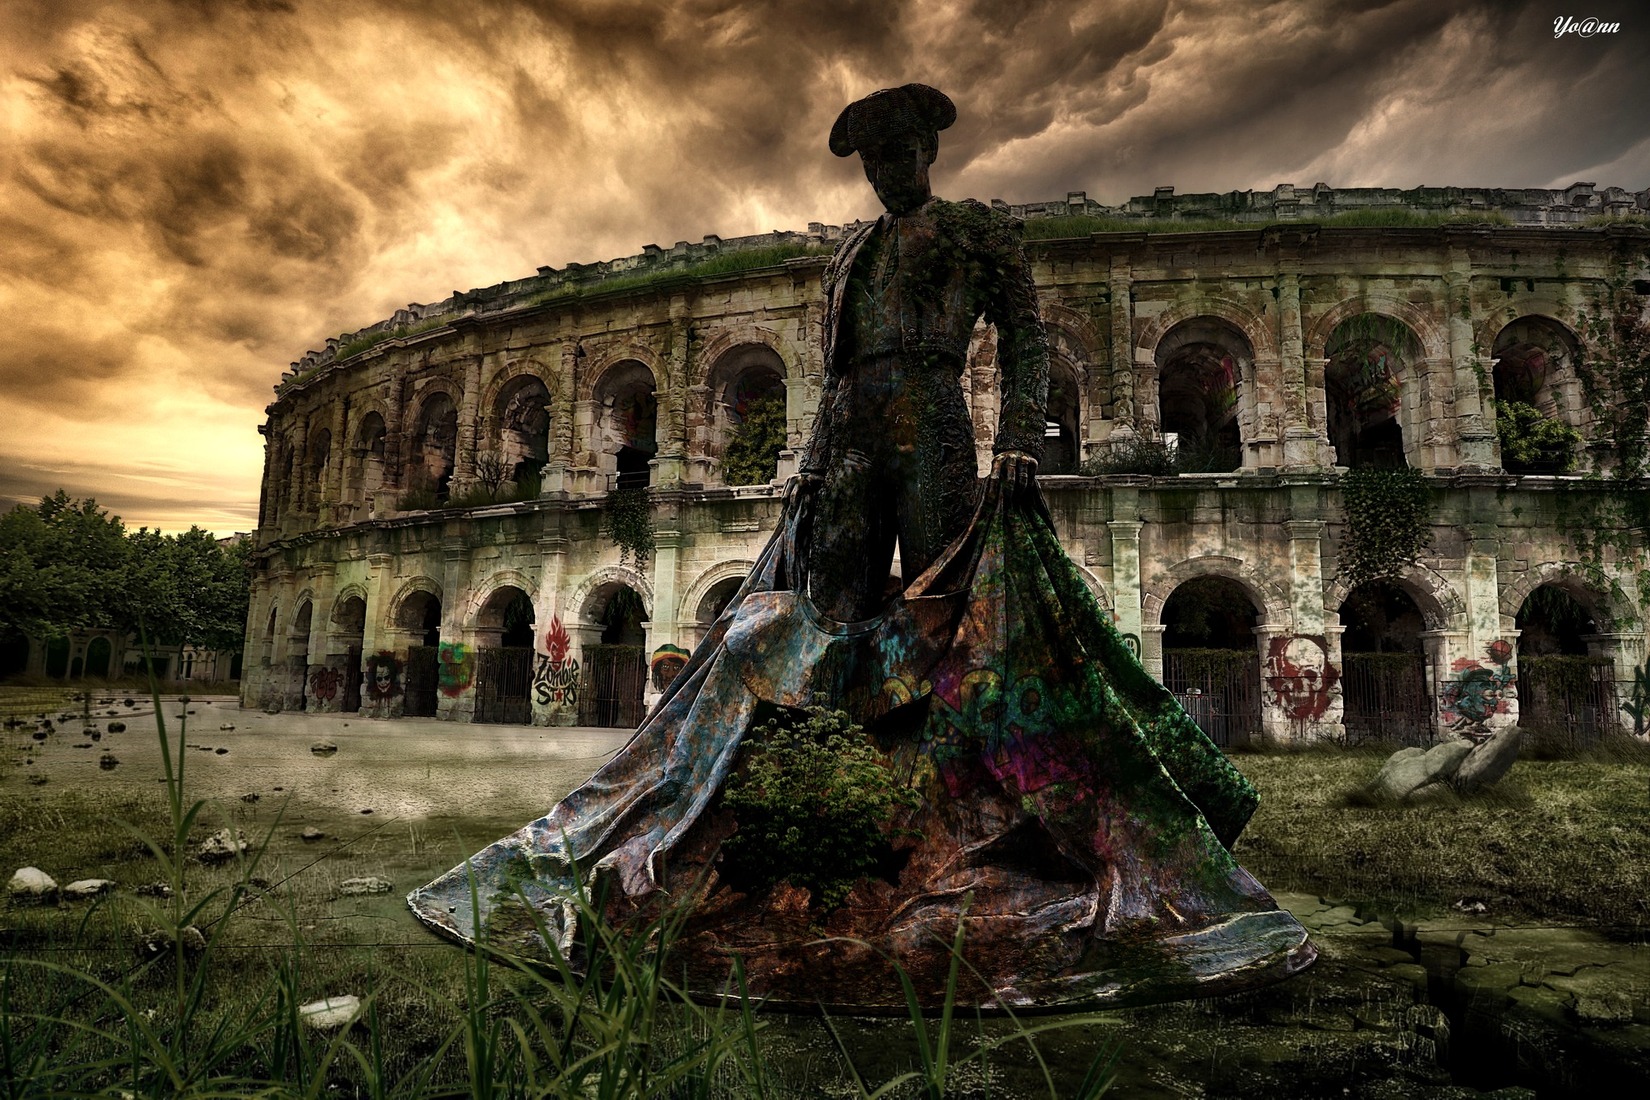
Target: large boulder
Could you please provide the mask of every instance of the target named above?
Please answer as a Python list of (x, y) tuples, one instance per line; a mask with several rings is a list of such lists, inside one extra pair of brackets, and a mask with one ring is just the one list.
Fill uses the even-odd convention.
[(66, 898), (82, 900), (94, 898), (115, 889), (117, 885), (113, 880), (97, 878), (78, 880), (70, 883), (63, 888), (63, 893)]
[(14, 873), (7, 886), (8, 896), (14, 901), (40, 903), (49, 903), (56, 900), (58, 893), (58, 885), (49, 875), (37, 868), (31, 866), (21, 868)]
[(1467, 794), (1492, 786), (1506, 774), (1518, 757), (1522, 734), (1518, 726), (1507, 726), (1497, 731), (1486, 741), (1474, 748), (1457, 769), (1453, 782), (1459, 792)]
[(249, 846), (242, 831), (223, 828), (214, 833), (205, 840), (197, 851), (196, 858), (203, 863), (212, 864), (224, 862), (246, 851)]
[(1468, 742), (1451, 740), (1440, 743), (1429, 749), (1411, 748), (1401, 749), (1388, 758), (1370, 785), (1370, 792), (1381, 799), (1400, 800), (1411, 799), (1428, 787), (1451, 780), (1474, 747)]

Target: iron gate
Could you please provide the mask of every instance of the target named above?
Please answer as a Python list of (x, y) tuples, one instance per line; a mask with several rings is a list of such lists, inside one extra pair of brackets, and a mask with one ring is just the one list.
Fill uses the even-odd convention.
[(583, 680), (579, 698), (580, 724), (590, 726), (624, 728), (634, 728), (640, 725), (643, 715), (642, 699), (647, 670), (644, 647), (615, 645), (596, 645), (585, 647)]
[(1619, 728), (1619, 706), (1612, 659), (1604, 657), (1557, 655), (1520, 657), (1518, 667), (1519, 724), (1526, 729), (1567, 741), (1573, 749), (1585, 747)]
[(505, 647), (501, 648), (480, 648), (477, 653), (475, 721), (489, 723), (530, 724), (532, 718), (530, 696), (534, 650), (530, 647)]
[(348, 646), (344, 670), (343, 697), (341, 709), (346, 712), (359, 712), (361, 705), (362, 670), (362, 646)]
[(1369, 741), (1394, 742), (1412, 746), (1427, 746), (1435, 739), (1434, 702), (1427, 689), (1425, 656), (1419, 654), (1347, 653), (1343, 655), (1343, 723), (1348, 744), (1354, 745)]
[(409, 646), (404, 677), (403, 715), (413, 717), (432, 717), (436, 716), (438, 681), (438, 646)]
[(1261, 732), (1260, 669), (1258, 654), (1239, 650), (1191, 649), (1171, 649), (1164, 652), (1164, 684), (1198, 725), (1215, 744), (1224, 748), (1259, 737)]

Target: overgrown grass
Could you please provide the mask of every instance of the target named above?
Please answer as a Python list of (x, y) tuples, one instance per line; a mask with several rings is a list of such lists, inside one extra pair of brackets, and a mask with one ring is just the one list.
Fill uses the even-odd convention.
[[(423, 333), (447, 325), (452, 318), (441, 316), (426, 319), (412, 324), (365, 334), (339, 346), (334, 357), (334, 362), (342, 361), (392, 339), (402, 338)], [(299, 381), (308, 375), (301, 375)]]
[(1425, 805), (1378, 804), (1362, 794), (1389, 750), (1324, 748), (1305, 751), (1239, 754), (1233, 758), (1261, 793), (1260, 809), (1234, 851), (1241, 863), (1271, 889), (1350, 899), (1402, 915), (1424, 915), (1444, 911), (1462, 899), (1483, 901), (1496, 919), (1588, 925), (1612, 935), (1641, 941), (1650, 935), (1650, 833), (1641, 827), (1650, 779), (1650, 753), (1640, 744), (1606, 745), (1575, 760), (1520, 759), (1506, 778), (1484, 795), (1463, 799), (1447, 795)]
[[(1112, 1078), (1112, 1048), (1102, 1044), (1086, 1071), (1055, 1072), (1037, 1052), (1036, 1039), (1056, 1029), (1093, 1027), (1088, 1015), (1006, 1024), (972, 1039), (948, 1009), (939, 1021), (926, 1020), (913, 1004), (906, 1056), (885, 1072), (859, 1069), (864, 1052), (839, 1036), (830, 1049), (804, 1051), (783, 1029), (775, 1034), (735, 968), (720, 1002), (695, 1005), (670, 975), (669, 947), (680, 912), (613, 928), (582, 898), (587, 966), (577, 971), (558, 955), (547, 969), (486, 949), (467, 953), (414, 930), (398, 894), (340, 899), (339, 881), (366, 874), (424, 874), (457, 861), (416, 824), (367, 830), (363, 844), (335, 844), (318, 855), (285, 841), (284, 809), (242, 803), (220, 810), (186, 797), (190, 745), (183, 722), (169, 740), (159, 694), (153, 694), (164, 781), (155, 789), (110, 800), (90, 790), (26, 789), (0, 781), (0, 865), (47, 865), (57, 878), (112, 877), (126, 886), (93, 902), (8, 906), (0, 939), (0, 1098), (64, 1095), (441, 1097), (446, 1096), (686, 1097), (949, 1096), (956, 1081), (993, 1079), (992, 1059), (1020, 1052), (1028, 1074), (1052, 1096), (1100, 1096)], [(300, 1018), (300, 1004), (348, 992), (361, 994), (365, 1008), (352, 1026), (329, 1033), (313, 1030)], [(193, 855), (209, 831), (244, 828), (252, 843), (243, 855), (212, 866)], [(455, 835), (449, 845), (466, 854), (483, 841)]]
[(775, 245), (761, 248), (726, 251), (699, 263), (678, 267), (661, 267), (637, 273), (609, 277), (585, 284), (556, 288), (531, 297), (523, 304), (527, 306), (573, 300), (594, 295), (608, 295), (652, 286), (671, 280), (705, 278), (777, 266), (787, 260), (801, 257), (830, 255), (831, 246), (797, 244)]
[(1294, 220), (1242, 220), (1226, 218), (1185, 219), (1129, 218), (1088, 215), (1069, 215), (1028, 219), (1025, 223), (1025, 238), (1034, 240), (1084, 237), (1096, 233), (1130, 232), (1159, 234), (1212, 232), (1238, 230), (1258, 230), (1273, 226), (1309, 224), (1327, 227), (1370, 227), (1419, 228), (1459, 224), (1512, 225), (1511, 219), (1499, 211), (1466, 214), (1424, 213), (1401, 209), (1366, 209), (1352, 211), (1321, 218), (1308, 215)]

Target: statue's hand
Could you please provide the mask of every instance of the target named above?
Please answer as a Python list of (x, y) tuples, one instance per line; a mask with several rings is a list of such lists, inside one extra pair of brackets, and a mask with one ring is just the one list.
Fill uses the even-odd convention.
[(813, 495), (824, 482), (823, 475), (808, 470), (796, 474), (786, 482), (782, 503), (787, 507)]
[(1005, 451), (996, 455), (993, 462), (992, 475), (1000, 480), (1004, 488), (1015, 493), (1023, 492), (1034, 484), (1038, 460), (1030, 455), (1019, 451)]

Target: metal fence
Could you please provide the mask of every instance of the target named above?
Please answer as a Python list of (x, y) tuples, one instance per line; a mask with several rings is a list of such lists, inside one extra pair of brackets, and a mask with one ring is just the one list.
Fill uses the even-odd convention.
[(534, 652), (531, 647), (489, 647), (478, 649), (475, 686), (476, 696), (475, 721), (484, 723), (529, 724), (532, 719), (530, 695)]
[(1342, 659), (1343, 724), (1348, 745), (1375, 741), (1425, 747), (1436, 739), (1437, 702), (1427, 688), (1426, 659), (1420, 654), (1345, 653)]
[(1623, 716), (1613, 660), (1608, 658), (1584, 656), (1533, 656), (1520, 659), (1517, 682), (1520, 705), (1520, 725), (1529, 733), (1575, 748), (1586, 748), (1602, 736), (1622, 730)]
[(579, 698), (580, 724), (588, 726), (634, 728), (640, 725), (643, 715), (643, 693), (647, 672), (647, 662), (643, 646), (603, 645), (585, 647), (583, 676)]
[(403, 714), (410, 717), (435, 717), (437, 709), (438, 675), (439, 667), (438, 646), (415, 646), (409, 648), (404, 674), (403, 695)]
[(1261, 736), (1260, 667), (1258, 653), (1233, 650), (1184, 649), (1164, 652), (1164, 684), (1201, 729), (1219, 746), (1225, 749)]

